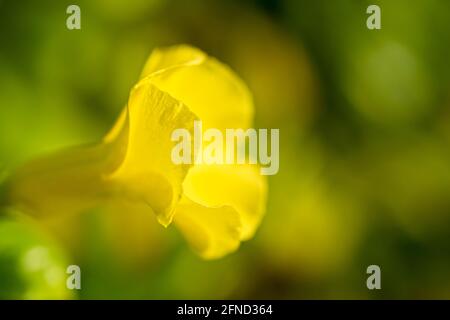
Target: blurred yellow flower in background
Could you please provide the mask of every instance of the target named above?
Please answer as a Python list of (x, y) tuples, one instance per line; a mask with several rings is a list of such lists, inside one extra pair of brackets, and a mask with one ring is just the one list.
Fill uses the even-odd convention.
[(78, 213), (103, 205), (114, 206), (114, 202), (118, 201), (123, 215), (128, 213), (122, 204), (128, 202), (131, 208), (137, 203), (146, 204), (149, 213), (153, 212), (160, 223), (166, 227), (173, 222), (200, 256), (206, 259), (219, 258), (237, 249), (241, 241), (251, 238), (259, 225), (265, 209), (267, 187), (265, 178), (259, 174), (259, 169), (251, 165), (176, 165), (171, 160), (171, 150), (174, 143), (171, 139), (172, 131), (182, 127), (192, 133), (195, 118), (203, 121), (203, 129), (249, 128), (253, 120), (253, 104), (251, 95), (247, 87), (228, 67), (199, 50), (189, 46), (183, 45), (154, 51), (146, 63), (140, 79), (131, 92), (128, 103), (110, 132), (97, 144), (70, 149), (32, 161), (17, 170), (7, 181), (5, 189), (7, 202), (23, 212), (42, 219), (54, 216)]

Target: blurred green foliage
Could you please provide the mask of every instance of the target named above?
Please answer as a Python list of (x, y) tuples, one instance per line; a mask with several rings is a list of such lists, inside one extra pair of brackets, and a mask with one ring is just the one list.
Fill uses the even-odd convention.
[(21, 223), (8, 219), (3, 219), (0, 223), (0, 289), (0, 299), (64, 299), (71, 298), (71, 293), (67, 290), (65, 285), (67, 260), (59, 247), (44, 235), (32, 227), (31, 223), (22, 221)]
[[(226, 62), (244, 78), (254, 93), (257, 122), (260, 127), (281, 128), (281, 162), (279, 175), (271, 177), (267, 215), (256, 237), (231, 256), (210, 263), (194, 256), (172, 228), (165, 232), (149, 217), (129, 217), (131, 223), (96, 212), (65, 218), (44, 227), (2, 217), (0, 223), (0, 298), (155, 298), (450, 298), (450, 99), (450, 4), (447, 0), (413, 1), (333, 1), (280, 0), (224, 1), (115, 0), (111, 1), (76, 1), (81, 8), (82, 30), (68, 31), (65, 26), (67, 1), (0, 1), (0, 170), (5, 173), (33, 157), (65, 146), (94, 141), (104, 134), (122, 108), (146, 58), (154, 47), (188, 42)], [(82, 267), (82, 290), (74, 293), (65, 289), (64, 271), (69, 261)], [(369, 264), (379, 264), (382, 271), (382, 292), (371, 292), (365, 287), (366, 269)], [(380, 4), (382, 11), (382, 30), (370, 31), (365, 27), (367, 5)]]

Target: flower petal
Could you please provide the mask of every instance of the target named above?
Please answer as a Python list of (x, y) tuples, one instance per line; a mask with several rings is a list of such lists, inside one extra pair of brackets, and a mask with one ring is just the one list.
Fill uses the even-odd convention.
[(257, 166), (249, 165), (197, 165), (191, 168), (183, 184), (184, 194), (194, 202), (207, 207), (230, 206), (238, 212), (242, 225), (240, 240), (247, 240), (253, 236), (264, 214), (267, 190), (267, 184), (265, 176), (261, 176)]
[(160, 89), (167, 92), (178, 100), (184, 103), (202, 120), (205, 129), (213, 127), (218, 129), (233, 128), (247, 128), (251, 125), (253, 118), (253, 101), (249, 90), (243, 81), (227, 66), (213, 58), (209, 57), (199, 50), (188, 46), (184, 45), (155, 51), (150, 57), (143, 72), (143, 77), (151, 77), (154, 84)]
[(208, 58), (206, 54), (200, 50), (196, 48), (186, 45), (178, 45), (180, 46), (175, 46), (165, 49), (161, 48), (157, 48), (153, 50), (145, 65), (141, 74), (141, 79), (147, 77), (147, 76), (157, 72), (163, 72), (171, 68), (176, 68), (182, 66), (197, 65), (202, 63)]
[(240, 222), (239, 215), (236, 210), (229, 206), (213, 207), (208, 207), (197, 204), (187, 198), (183, 198), (177, 207), (174, 219), (175, 224), (185, 237), (195, 252), (205, 259), (214, 259), (219, 258), (234, 251), (239, 247), (240, 241)]
[(149, 204), (155, 212), (160, 223), (167, 226), (172, 220), (174, 206), (181, 196), (181, 185), (190, 165), (177, 165), (172, 162), (171, 153), (174, 143), (171, 139), (171, 135), (174, 129), (184, 128), (192, 133), (195, 116), (187, 107), (153, 85), (151, 79), (147, 78), (140, 81), (131, 92), (128, 107), (128, 121), (129, 131), (128, 144), (125, 157), (119, 168), (107, 177), (112, 181), (118, 182), (117, 186), (121, 194), (125, 194), (132, 201), (143, 201)]

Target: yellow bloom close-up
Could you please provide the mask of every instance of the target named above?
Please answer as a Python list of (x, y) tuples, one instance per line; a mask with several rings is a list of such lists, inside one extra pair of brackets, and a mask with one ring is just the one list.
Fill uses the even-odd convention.
[[(156, 300), (143, 306), (147, 312), (177, 318), (283, 316), (297, 310), (297, 302), (279, 305), (278, 300), (363, 300), (450, 299), (450, 77), (449, 58), (450, 1), (350, 1), (264, 0), (242, 1), (218, 0), (139, 0), (79, 1), (70, 4), (24, 0), (0, 2), (3, 40), (0, 55), (0, 299)], [(124, 308), (128, 317), (135, 308)], [(233, 303), (242, 300), (263, 303)]]
[[(6, 202), (24, 213), (43, 220), (53, 216), (74, 214), (105, 205), (111, 206), (117, 201), (133, 204), (144, 203), (148, 206), (148, 213), (153, 214), (164, 228), (174, 223), (197, 254), (206, 259), (219, 258), (236, 250), (241, 242), (251, 238), (258, 227), (265, 211), (267, 187), (265, 177), (261, 175), (257, 166), (249, 164), (175, 164), (171, 159), (171, 152), (175, 142), (170, 138), (174, 129), (185, 129), (192, 133), (195, 119), (203, 122), (203, 130), (214, 128), (223, 131), (227, 128), (251, 128), (254, 112), (251, 93), (245, 84), (230, 68), (199, 50), (186, 45), (164, 48), (154, 50), (145, 65), (139, 81), (132, 89), (126, 106), (112, 128), (99, 143), (68, 149), (27, 163), (15, 171), (6, 182), (4, 196)], [(127, 209), (120, 214), (127, 215)]]

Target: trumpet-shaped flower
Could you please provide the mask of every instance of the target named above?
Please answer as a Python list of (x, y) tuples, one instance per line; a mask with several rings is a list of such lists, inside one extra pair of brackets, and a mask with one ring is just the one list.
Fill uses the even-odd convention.
[(266, 182), (256, 166), (247, 164), (232, 165), (176, 164), (171, 160), (171, 152), (175, 142), (171, 140), (171, 132), (182, 127), (192, 133), (195, 120), (201, 120), (205, 129), (247, 128), (251, 127), (254, 109), (251, 95), (245, 84), (226, 66), (195, 48), (183, 45), (154, 51), (146, 63), (140, 79), (131, 91), (127, 105), (112, 128), (101, 141), (95, 144), (70, 149), (29, 162), (17, 170), (5, 184), (7, 201), (24, 212), (39, 218), (60, 214), (76, 213), (107, 203), (111, 205), (116, 200), (132, 203), (144, 203), (164, 227), (173, 222), (197, 253), (204, 258), (209, 259), (221, 257), (237, 249), (241, 241), (251, 238), (258, 226), (265, 210), (266, 192)]

